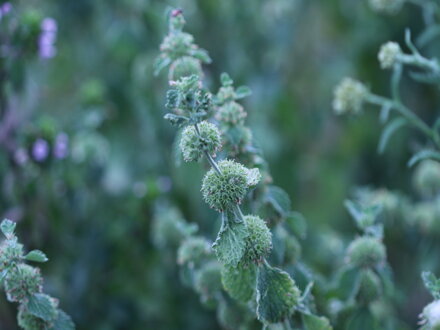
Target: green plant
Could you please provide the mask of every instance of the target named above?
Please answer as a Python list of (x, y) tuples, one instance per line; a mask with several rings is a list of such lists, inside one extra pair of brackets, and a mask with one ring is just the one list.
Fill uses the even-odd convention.
[[(272, 234), (266, 221), (270, 223), (282, 250), (298, 245), (292, 231), (301, 232), (302, 216), (291, 211), (289, 197), (281, 188), (271, 185), (271, 178), (265, 161), (258, 149), (253, 144), (251, 132), (243, 123), (247, 113), (237, 101), (250, 94), (250, 89), (244, 86), (234, 89), (232, 80), (226, 73), (221, 76), (221, 87), (214, 97), (202, 84), (201, 62), (209, 62), (208, 54), (193, 43), (193, 37), (182, 31), (184, 20), (181, 10), (173, 10), (170, 15), (169, 32), (161, 47), (162, 52), (156, 63), (157, 73), (166, 66), (170, 66), (169, 77), (171, 89), (167, 93), (166, 107), (170, 112), (165, 115), (165, 119), (182, 130), (179, 145), (185, 161), (197, 161), (203, 154), (211, 167), (203, 180), (201, 191), (206, 204), (221, 214), (221, 226), (216, 239), (212, 246), (203, 237), (195, 236), (184, 239), (178, 251), (178, 261), (182, 268), (184, 282), (192, 286), (201, 296), (204, 303), (211, 307), (217, 307), (219, 321), (223, 326), (236, 328), (248, 326), (257, 317), (265, 326), (283, 321), (286, 328), (290, 328), (292, 324), (313, 322), (326, 329), (330, 327), (326, 319), (315, 316), (315, 310), (309, 295), (313, 283), (309, 283), (303, 295), (290, 275), (278, 267), (271, 266), (268, 259), (273, 247)], [(265, 220), (254, 214), (245, 214), (242, 210), (242, 203), (264, 215)], [(283, 258), (285, 253), (281, 251), (279, 263), (296, 261), (297, 256)], [(232, 311), (238, 307), (242, 310), (241, 318)], [(183, 64), (188, 70), (175, 69)], [(232, 317), (236, 320), (232, 325), (227, 321)], [(295, 312), (303, 315), (302, 321)]]
[(6, 219), (1, 222), (0, 227), (3, 234), (6, 238), (0, 245), (0, 282), (6, 293), (7, 300), (11, 302), (19, 304), (17, 317), (18, 325), (25, 330), (51, 329), (56, 330), (66, 330), (76, 328), (68, 315), (58, 307), (59, 303), (57, 299), (43, 293), (43, 279), (38, 268), (26, 264), (27, 261), (36, 262), (45, 262), (49, 260), (44, 253), (38, 250), (33, 250), (25, 254), (23, 245), (19, 243), (15, 231), (16, 223)]

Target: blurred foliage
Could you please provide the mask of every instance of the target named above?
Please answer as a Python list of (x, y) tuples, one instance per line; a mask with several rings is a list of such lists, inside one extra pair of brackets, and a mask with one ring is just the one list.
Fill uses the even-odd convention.
[[(330, 110), (333, 87), (342, 76), (351, 75), (370, 83), (378, 93), (388, 94), (388, 73), (379, 69), (377, 55), (380, 45), (391, 39), (402, 43), (404, 27), (409, 27), (416, 36), (425, 27), (418, 8), (408, 4), (395, 16), (378, 15), (369, 8), (366, 1), (336, 0), (196, 1), (123, 0), (117, 1), (59, 1), (18, 0), (12, 2), (14, 13), (23, 17), (54, 17), (58, 23), (57, 56), (48, 60), (33, 55), (20, 58), (7, 80), (15, 83), (0, 96), (4, 109), (0, 115), (0, 215), (19, 222), (18, 234), (26, 247), (44, 250), (51, 262), (41, 266), (45, 279), (45, 292), (58, 298), (79, 329), (214, 329), (220, 327), (213, 312), (205, 309), (194, 292), (180, 284), (176, 256), (176, 246), (156, 249), (153, 241), (162, 239), (154, 234), (153, 219), (158, 210), (169, 210), (169, 199), (183, 212), (182, 217), (193, 223), (213, 240), (219, 227), (217, 216), (200, 202), (199, 186), (204, 170), (199, 165), (177, 165), (170, 147), (175, 139), (174, 130), (163, 120), (166, 78), (153, 78), (153, 62), (166, 29), (166, 14), (170, 5), (183, 8), (188, 21), (187, 28), (213, 59), (213, 64), (206, 67), (206, 80), (216, 91), (219, 86), (217, 77), (224, 71), (231, 73), (238, 84), (250, 85), (254, 93), (245, 101), (249, 114), (248, 122), (270, 165), (274, 181), (289, 193), (295, 209), (304, 214), (308, 222), (308, 238), (301, 242), (303, 256), (316, 271), (328, 277), (341, 267), (339, 257), (357, 231), (342, 203), (355, 186), (385, 187), (392, 191), (401, 191), (418, 205), (423, 202), (410, 181), (412, 170), (405, 165), (411, 151), (417, 148), (417, 131), (399, 132), (385, 155), (377, 154), (380, 127), (373, 112), (358, 118), (336, 119)], [(400, 209), (389, 218), (397, 225), (385, 228), (384, 242), (398, 291), (395, 312), (412, 328), (416, 326), (418, 314), (430, 299), (419, 276), (424, 269), (440, 274), (438, 231), (427, 229), (431, 222), (416, 227), (403, 225), (408, 209)], [(404, 80), (402, 94), (408, 104), (420, 110), (419, 115), (428, 121), (434, 121), (439, 98), (435, 88)], [(60, 132), (68, 135), (69, 155), (63, 159), (47, 158), (43, 163), (30, 159), (23, 165), (14, 158), (16, 150), (32, 150), (35, 140), (44, 139), (51, 147)], [(0, 297), (0, 322), (3, 329), (16, 329), (16, 308)], [(12, 126), (13, 153), (5, 141), (5, 124)], [(422, 49), (427, 56), (438, 54), (438, 41)], [(176, 235), (183, 238), (194, 230), (183, 227)], [(27, 52), (36, 52), (36, 38), (29, 42)]]

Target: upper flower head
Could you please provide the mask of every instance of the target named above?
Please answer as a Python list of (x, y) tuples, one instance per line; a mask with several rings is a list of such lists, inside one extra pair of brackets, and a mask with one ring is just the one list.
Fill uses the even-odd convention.
[(381, 68), (385, 69), (392, 68), (398, 61), (399, 57), (402, 53), (401, 49), (398, 43), (394, 42), (388, 42), (382, 45), (378, 55), (379, 63), (380, 61)]
[(334, 92), (334, 96), (333, 105), (334, 111), (338, 114), (342, 114), (347, 112), (358, 113), (361, 111), (363, 103), (368, 92), (366, 87), (360, 82), (351, 78), (344, 78), (340, 84), (336, 88)]

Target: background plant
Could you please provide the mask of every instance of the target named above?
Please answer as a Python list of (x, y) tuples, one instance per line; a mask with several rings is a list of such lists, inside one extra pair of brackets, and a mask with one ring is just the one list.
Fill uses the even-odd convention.
[[(44, 61), (37, 59), (37, 38), (32, 43), (35, 53), (25, 61), (27, 85), (14, 114), (33, 113), (27, 123), (40, 125), (40, 119), (52, 121), (54, 133), (65, 132), (69, 138), (69, 158), (42, 164), (30, 162), (37, 171), (29, 185), (11, 184), (11, 165), (2, 147), (0, 154), (1, 207), (2, 217), (18, 221), (18, 234), (24, 245), (45, 251), (51, 260), (41, 266), (47, 293), (60, 299), (62, 307), (74, 320), (78, 328), (180, 328), (203, 329), (220, 327), (214, 312), (199, 304), (200, 296), (180, 284), (174, 247), (167, 249), (162, 236), (156, 236), (151, 222), (173, 203), (190, 223), (197, 223), (200, 234), (213, 240), (220, 224), (215, 213), (200, 201), (199, 183), (206, 170), (198, 164), (175, 165), (170, 146), (175, 139), (175, 129), (162, 119), (167, 74), (154, 78), (152, 74), (157, 48), (167, 30), (165, 4), (161, 1), (92, 2), (88, 1), (18, 1), (13, 2), (16, 14), (35, 9), (58, 22), (55, 57)], [(252, 2), (240, 7), (233, 1), (187, 1), (168, 3), (183, 8), (188, 22), (187, 29), (212, 56), (212, 64), (204, 67), (206, 84), (215, 92), (220, 85), (218, 78), (222, 72), (230, 72), (237, 86), (245, 84), (252, 88), (253, 95), (240, 101), (249, 111), (244, 123), (252, 129), (254, 140), (270, 163), (270, 174), (274, 182), (291, 196), (293, 208), (306, 216), (308, 230), (304, 241), (297, 235), (302, 247), (300, 263), (305, 259), (314, 272), (330, 280), (344, 264), (345, 248), (360, 233), (341, 202), (349, 196), (354, 199), (361, 195), (374, 199), (384, 198), (388, 206), (399, 205), (389, 221), (398, 221), (399, 214), (424, 213), (435, 204), (413, 187), (413, 179), (406, 165), (412, 154), (428, 141), (416, 130), (400, 130), (392, 138), (384, 155), (376, 152), (382, 125), (377, 125), (377, 113), (369, 110), (356, 120), (336, 118), (330, 111), (333, 86), (346, 74), (365, 82), (377, 95), (389, 95), (389, 70), (378, 70), (377, 54), (381, 45), (390, 40), (399, 43), (405, 52), (404, 29), (410, 27), (415, 45), (427, 59), (438, 54), (437, 38), (422, 47), (416, 41), (428, 25), (420, 7), (407, 2), (392, 16), (373, 11), (368, 1), (286, 1)], [(424, 221), (410, 221), (401, 226), (385, 225), (383, 242), (386, 246), (387, 258), (395, 273), (393, 280), (397, 293), (396, 314), (413, 329), (417, 325), (418, 315), (432, 299), (417, 279), (423, 269), (438, 274), (435, 217), (424, 217)], [(437, 100), (435, 88), (414, 83), (403, 74), (401, 93), (406, 104), (428, 123), (433, 123)], [(16, 328), (16, 306), (0, 298), (0, 319), (6, 328)], [(320, 311), (327, 301), (316, 280), (312, 291)], [(10, 187), (26, 192), (11, 200)], [(365, 189), (353, 191), (353, 187), (366, 185)], [(17, 131), (24, 137), (24, 124)], [(152, 243), (162, 241), (160, 250)], [(407, 263), (415, 266), (408, 272)], [(240, 159), (249, 168), (255, 167)]]

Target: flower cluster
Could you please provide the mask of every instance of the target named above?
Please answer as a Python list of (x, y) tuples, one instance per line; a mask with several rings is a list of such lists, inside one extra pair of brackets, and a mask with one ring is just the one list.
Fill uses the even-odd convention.
[(398, 43), (394, 42), (388, 42), (383, 45), (382, 45), (378, 54), (378, 57), (380, 64), (383, 69), (388, 69), (393, 67), (399, 61), (399, 57), (402, 53), (402, 51)]
[(340, 84), (336, 88), (334, 92), (334, 98), (333, 105), (334, 111), (338, 114), (351, 113), (356, 114), (360, 112), (366, 96), (368, 92), (367, 88), (361, 83), (351, 78), (344, 78)]
[(197, 161), (203, 156), (203, 152), (206, 152), (212, 156), (214, 156), (220, 150), (221, 144), (221, 139), (219, 130), (214, 124), (204, 121), (195, 126), (188, 126), (183, 130), (180, 145), (184, 160), (188, 162)]
[(52, 18), (45, 18), (41, 23), (41, 32), (38, 41), (38, 46), (39, 56), (44, 59), (53, 58), (56, 54), (56, 49), (55, 44), (57, 36), (57, 22)]
[(0, 229), (6, 238), (0, 245), (0, 273), (2, 274), (0, 281), (6, 293), (7, 301), (19, 303), (18, 325), (25, 330), (46, 329), (74, 329), (74, 325), (70, 318), (65, 312), (58, 308), (58, 301), (48, 295), (43, 293), (43, 279), (39, 269), (31, 266), (25, 263), (26, 261), (41, 262), (45, 262), (48, 260), (44, 253), (38, 250), (31, 251), (25, 255), (23, 251), (23, 245), (19, 243), (15, 233), (15, 223), (9, 220), (3, 220), (0, 225)]

